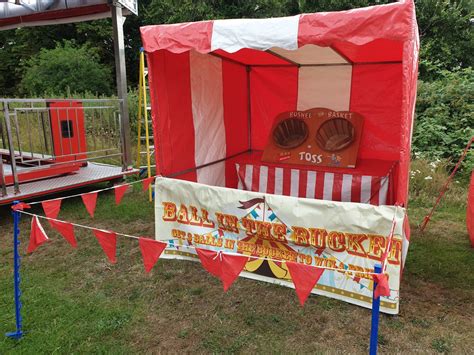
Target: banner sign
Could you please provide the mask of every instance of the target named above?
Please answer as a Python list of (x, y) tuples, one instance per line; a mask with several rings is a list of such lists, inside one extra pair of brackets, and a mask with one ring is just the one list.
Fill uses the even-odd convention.
[[(390, 296), (381, 298), (381, 311), (391, 314), (398, 314), (400, 275), (403, 255), (407, 248), (406, 240), (402, 239), (405, 209), (393, 206), (376, 206), (364, 204), (326, 201), (268, 194), (211, 186), (173, 179), (157, 178), (155, 188), (155, 239), (171, 242), (162, 257), (179, 259), (198, 260), (194, 247), (251, 256), (241, 276), (294, 287), (285, 261), (321, 266), (337, 270), (326, 270), (313, 290), (314, 293), (342, 300), (365, 307), (371, 308), (373, 286), (372, 275), (366, 273), (373, 272), (375, 263), (381, 263), (385, 249), (389, 246), (386, 271), (389, 278)], [(396, 223), (392, 240), (388, 242), (393, 219)], [(354, 270), (352, 275), (344, 270)]]

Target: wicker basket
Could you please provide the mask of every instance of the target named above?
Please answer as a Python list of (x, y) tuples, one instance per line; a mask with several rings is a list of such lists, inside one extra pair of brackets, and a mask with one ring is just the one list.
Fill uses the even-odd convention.
[(339, 151), (347, 147), (354, 141), (355, 135), (355, 131), (354, 127), (351, 122), (345, 119), (341, 118), (334, 118), (323, 123), (319, 128), (316, 134), (316, 141), (319, 147), (325, 151), (334, 152)]
[(309, 132), (308, 126), (303, 120), (296, 118), (287, 118), (278, 123), (273, 130), (272, 135), (274, 143), (279, 147), (285, 149), (290, 149), (295, 148), (299, 146), (304, 143), (308, 136)]

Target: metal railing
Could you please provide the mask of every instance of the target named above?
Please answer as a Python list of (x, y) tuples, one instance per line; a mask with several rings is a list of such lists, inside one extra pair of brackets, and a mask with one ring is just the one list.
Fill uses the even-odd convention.
[(123, 170), (127, 169), (124, 153), (125, 149), (120, 120), (120, 100), (116, 99), (0, 99), (0, 187), (3, 196), (6, 192), (5, 159), (10, 165), (15, 193), (20, 192), (18, 174), (42, 168), (46, 165), (51, 166), (69, 165), (73, 162), (86, 164), (90, 161), (94, 161), (116, 165), (121, 165)]

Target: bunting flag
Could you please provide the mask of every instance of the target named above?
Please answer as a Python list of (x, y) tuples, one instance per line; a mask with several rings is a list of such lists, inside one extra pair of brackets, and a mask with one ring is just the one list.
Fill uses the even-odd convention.
[(231, 255), (220, 252), (219, 253), (211, 250), (197, 248), (195, 249), (204, 268), (210, 273), (220, 279), (223, 285), (224, 291), (227, 291), (243, 269), (249, 258), (247, 256)]
[(115, 201), (116, 205), (119, 205), (123, 197), (129, 186), (130, 185), (124, 184), (119, 185), (115, 186), (114, 191), (115, 189)]
[(13, 204), (11, 207), (12, 210), (15, 211), (23, 211), (24, 209), (28, 209), (32, 207), (28, 204), (23, 202), (19, 202), (21, 203)]
[(93, 219), (96, 206), (97, 198), (97, 192), (92, 192), (90, 193), (82, 194), (81, 197), (84, 204), (89, 214)]
[(144, 266), (147, 273), (150, 272), (158, 260), (168, 243), (161, 242), (148, 238), (139, 237), (139, 244), (143, 259)]
[(65, 240), (69, 242), (69, 243), (73, 248), (77, 248), (77, 242), (75, 238), (74, 229), (73, 225), (71, 223), (53, 220), (49, 220), (51, 227), (53, 228), (61, 234)]
[[(221, 280), (225, 292), (229, 289), (251, 258), (245, 255), (235, 255), (207, 249), (195, 248), (197, 254), (205, 270)], [(324, 272), (325, 269), (294, 262), (286, 261), (286, 265), (293, 282), (300, 303), (303, 307), (307, 299)], [(138, 237), (139, 245), (143, 259), (144, 268), (147, 273), (153, 269), (168, 244), (165, 242), (143, 237)], [(93, 229), (94, 234), (110, 262), (116, 264), (117, 233), (105, 230)], [(27, 253), (32, 253), (41, 245), (49, 240), (36, 214), (32, 217), (30, 238)], [(73, 224), (68, 222), (50, 219), (51, 226), (57, 231), (75, 248), (77, 247)], [(391, 292), (388, 281), (388, 274), (373, 274), (373, 280), (372, 284), (376, 284), (373, 298), (377, 299), (381, 296), (390, 296)], [(60, 203), (42, 204), (46, 214), (58, 214)], [(372, 289), (372, 285), (366, 286), (359, 284), (361, 289), (365, 287)]]
[(232, 284), (239, 275), (245, 266), (249, 259), (247, 256), (233, 255), (223, 253), (221, 254), (222, 260), (221, 276), (220, 278), (223, 284), (224, 291), (227, 291)]
[(93, 232), (98, 241), (106, 255), (111, 263), (116, 263), (116, 245), (117, 237), (116, 233), (102, 230), (94, 229)]
[(374, 294), (375, 299), (379, 298), (381, 296), (390, 296), (390, 289), (389, 287), (387, 274), (375, 274), (374, 277), (374, 281), (378, 283), (375, 289)]
[(287, 261), (286, 265), (289, 271), (295, 287), (295, 290), (299, 299), (301, 306), (303, 306), (305, 302), (312, 290), (315, 286), (322, 275), (324, 271), (324, 269), (293, 262)]
[(149, 177), (142, 180), (143, 186), (143, 191), (145, 191), (149, 188), (150, 184), (154, 181), (155, 177), (153, 176), (151, 177)]
[(220, 258), (217, 252), (215, 251), (197, 248), (196, 247), (196, 251), (203, 267), (210, 273), (216, 277), (220, 278), (221, 274), (221, 267)]
[[(56, 199), (54, 200), (50, 200), (41, 202), (45, 215), (49, 218), (56, 219), (60, 211), (61, 204), (62, 200), (60, 199)], [(51, 225), (52, 220), (49, 220)]]
[(37, 247), (49, 240), (44, 230), (39, 221), (37, 216), (33, 216), (31, 224), (31, 228), (29, 244), (27, 249), (27, 253), (31, 253), (36, 250)]

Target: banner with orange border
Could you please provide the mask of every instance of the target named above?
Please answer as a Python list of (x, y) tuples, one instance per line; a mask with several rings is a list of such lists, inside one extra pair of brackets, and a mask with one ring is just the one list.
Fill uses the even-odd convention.
[[(390, 296), (381, 298), (381, 311), (390, 314), (397, 314), (399, 310), (399, 291), (401, 270), (408, 245), (403, 233), (404, 208), (392, 206), (377, 206), (355, 203), (326, 201), (268, 194), (211, 186), (179, 180), (158, 177), (155, 186), (155, 239), (171, 242), (161, 257), (199, 261), (194, 247), (252, 256), (240, 276), (293, 287), (285, 261), (290, 261), (327, 268), (312, 292), (365, 307), (371, 308), (373, 283), (371, 274), (376, 263), (381, 264), (385, 251), (388, 246), (386, 269), (389, 278)], [(390, 242), (389, 237), (393, 222), (395, 222), (394, 232)]]

